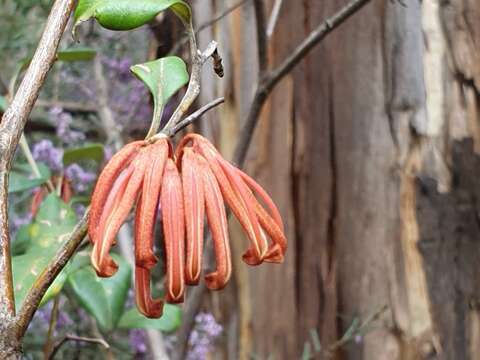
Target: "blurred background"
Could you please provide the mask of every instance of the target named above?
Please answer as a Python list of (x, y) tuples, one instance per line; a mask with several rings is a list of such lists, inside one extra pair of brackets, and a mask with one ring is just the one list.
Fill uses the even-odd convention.
[[(234, 272), (227, 289), (195, 298), (195, 290), (188, 292), (185, 306), (169, 310), (169, 319), (160, 325), (125, 317), (122, 309), (132, 301), (126, 286), (118, 295), (120, 316), (102, 320), (101, 298), (94, 305), (87, 303), (100, 291), (81, 286), (81, 275), (67, 283), (37, 314), (25, 340), (25, 357), (42, 358), (55, 347), (57, 358), (72, 359), (110, 358), (269, 359), (480, 359), (480, 99), (480, 2), (473, 0), (420, 0), (387, 1), (373, 0), (314, 48), (275, 88), (264, 105), (244, 169), (270, 193), (285, 219), (289, 247), (284, 264), (248, 268), (240, 259), (247, 242), (235, 220), (231, 225)], [(83, 212), (102, 162), (124, 143), (144, 136), (148, 128), (152, 108), (149, 92), (129, 71), (129, 66), (174, 53), (189, 60), (182, 24), (167, 12), (148, 25), (132, 32), (108, 32), (92, 22), (82, 25), (76, 44), (67, 30), (60, 49), (82, 48), (84, 58), (58, 62), (53, 68), (24, 133), (42, 172), (56, 183), (67, 182), (73, 194), (66, 200), (79, 215)], [(193, 128), (216, 143), (224, 156), (231, 160), (242, 126), (251, 107), (258, 76), (255, 11), (251, 0), (191, 0), (200, 49), (216, 39), (226, 75), (220, 80), (207, 64), (202, 71), (202, 89), (196, 107), (224, 95), (226, 103), (207, 114)], [(265, 0), (269, 65), (274, 70), (312, 30), (348, 2), (343, 0)], [(0, 89), (6, 102), (12, 74), (34, 50), (52, 1), (0, 0)], [(14, 248), (20, 256), (36, 215), (30, 201), (40, 187), (12, 191), (11, 223), (15, 233)], [(125, 226), (119, 238), (119, 252), (127, 259), (132, 230)], [(58, 341), (71, 334), (105, 340), (110, 346), (70, 339), (57, 349)], [(95, 143), (86, 156), (64, 158), (74, 149), (85, 147), (85, 143)], [(17, 158), (19, 177), (25, 160), (20, 152)], [(161, 274), (156, 274), (155, 288), (161, 292)], [(171, 113), (179, 100), (177, 96), (166, 110)], [(191, 330), (184, 320), (193, 320)]]

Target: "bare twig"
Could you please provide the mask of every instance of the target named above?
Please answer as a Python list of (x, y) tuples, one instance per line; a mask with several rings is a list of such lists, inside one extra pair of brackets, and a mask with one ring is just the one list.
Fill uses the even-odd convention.
[[(28, 143), (24, 134), (22, 132), (22, 135), (20, 141), (20, 146), (25, 157), (31, 168), (33, 173), (36, 178), (41, 178), (42, 176), (39, 169), (37, 164), (32, 154)], [(48, 187), (49, 192), (53, 192), (55, 190), (52, 182), (49, 178), (46, 183), (47, 189)]]
[(180, 122), (174, 127), (173, 127), (171, 132), (167, 135), (171, 137), (192, 123), (197, 120), (207, 112), (213, 108), (225, 102), (225, 98), (223, 97), (214, 100), (199, 109), (190, 115)]
[(57, 295), (54, 299), (53, 306), (51, 311), (50, 320), (49, 326), (47, 334), (47, 338), (44, 347), (44, 358), (47, 359), (49, 358), (54, 346), (54, 341), (53, 336), (55, 328), (57, 323), (59, 306), (59, 298), (61, 298)]
[(54, 63), (57, 49), (75, 2), (74, 0), (57, 0), (53, 5), (40, 41), (30, 65), (20, 86), (12, 101), (3, 116), (0, 125), (0, 244), (0, 307), (1, 311), (13, 317), (15, 311), (10, 252), (10, 242), (8, 220), (8, 176), (15, 150), (18, 144), (26, 122), (40, 91), (50, 67)]
[(260, 81), (255, 92), (255, 96), (245, 123), (240, 135), (240, 139), (235, 152), (234, 161), (240, 165), (244, 162), (258, 119), (262, 107), (271, 92), (281, 79), (293, 69), (307, 54), (310, 50), (320, 42), (329, 34), (351, 16), (372, 0), (353, 0), (341, 9), (331, 17), (327, 19), (309, 34), (305, 39), (281, 64), (262, 79)]
[[(242, 0), (237, 3), (226, 9), (208, 21), (202, 24), (195, 29), (195, 35), (197, 35), (214, 24), (227, 16), (235, 10), (239, 8), (249, 1), (252, 0)], [(188, 36), (186, 35), (179, 39), (175, 45), (170, 52), (172, 54), (177, 54), (180, 49), (188, 40)]]
[(237, 3), (226, 9), (222, 12), (217, 15), (216, 14), (213, 18), (206, 22), (200, 25), (196, 30), (196, 34), (200, 34), (199, 33), (215, 24), (217, 22), (229, 15), (230, 13), (239, 8), (249, 1), (252, 1), (250, 0), (242, 0)]
[[(327, 35), (352, 15), (365, 5), (371, 0), (353, 0), (330, 18), (325, 21), (317, 28), (310, 33), (307, 37), (294, 51), (288, 58), (284, 60), (278, 68), (266, 74), (260, 81), (255, 92), (254, 98), (251, 105), (247, 119), (236, 147), (233, 161), (240, 167), (243, 166), (246, 156), (258, 119), (261, 109), (268, 96), (275, 86), (307, 53)], [(188, 343), (188, 337), (192, 329), (194, 323), (194, 319), (200, 308), (203, 297), (206, 293), (206, 286), (200, 285), (192, 290), (191, 298), (196, 297), (187, 304), (182, 325), (178, 333), (179, 342), (177, 346), (177, 352), (176, 359), (181, 359), (185, 354)], [(212, 256), (211, 251), (207, 251), (205, 256)]]
[(255, 11), (256, 24), (257, 40), (258, 58), (259, 70), (260, 77), (261, 79), (267, 70), (268, 66), (268, 54), (267, 43), (266, 24), (265, 9), (264, 5), (263, 0), (253, 0), (254, 7)]
[(84, 216), (75, 227), (70, 235), (54, 257), (38, 277), (24, 299), (23, 305), (20, 310), (16, 318), (16, 329), (17, 337), (21, 338), (24, 334), (43, 296), (58, 275), (62, 270), (69, 260), (74, 254), (76, 250), (86, 235), (89, 212), (88, 209)]
[[(197, 48), (195, 36), (191, 27), (189, 31), (190, 37), (190, 44), (192, 64), (190, 79), (186, 92), (179, 105), (159, 135), (171, 133), (173, 128), (176, 127), (198, 96), (200, 91), (200, 79), (202, 66), (206, 61), (209, 58), (214, 54), (217, 49), (217, 44), (214, 40), (208, 45), (204, 52), (199, 52)], [(152, 141), (156, 140), (155, 135), (151, 139)]]
[(273, 7), (268, 23), (266, 33), (267, 31), (267, 37), (270, 38), (273, 34), (276, 25), (280, 12), (283, 1), (284, 0), (276, 0), (273, 6)]
[(95, 338), (85, 337), (68, 334), (63, 337), (63, 339), (58, 342), (55, 346), (48, 359), (54, 359), (55, 356), (62, 346), (64, 344), (69, 341), (82, 342), (97, 344), (103, 346), (106, 350), (110, 349), (109, 345), (104, 339), (100, 338)]

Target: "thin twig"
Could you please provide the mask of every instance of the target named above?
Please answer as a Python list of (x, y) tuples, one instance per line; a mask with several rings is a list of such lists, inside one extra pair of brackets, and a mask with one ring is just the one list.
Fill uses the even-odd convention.
[(257, 38), (258, 60), (260, 79), (261, 79), (267, 70), (268, 66), (268, 54), (267, 43), (266, 24), (265, 9), (264, 5), (263, 0), (253, 0), (254, 7), (255, 11), (256, 25)]
[[(36, 178), (41, 178), (42, 176), (39, 169), (37, 164), (32, 154), (28, 143), (24, 134), (22, 132), (22, 135), (20, 141), (20, 146), (25, 157), (31, 168), (33, 173)], [(49, 178), (46, 183), (49, 192), (53, 192), (55, 191), (54, 186), (51, 180)]]
[[(243, 166), (246, 156), (247, 151), (250, 145), (254, 130), (257, 124), (260, 111), (268, 96), (275, 86), (308, 52), (312, 47), (319, 43), (322, 39), (343, 22), (369, 2), (371, 0), (354, 0), (333, 16), (325, 21), (317, 28), (310, 33), (307, 37), (294, 51), (291, 56), (284, 60), (280, 66), (265, 76), (258, 85), (251, 105), (247, 119), (235, 149), (234, 161), (239, 167)], [(194, 298), (186, 307), (182, 324), (178, 332), (178, 339), (176, 359), (182, 359), (185, 354), (188, 343), (188, 337), (194, 324), (194, 319), (200, 308), (203, 297), (207, 291), (206, 287), (201, 284), (192, 290), (190, 298)], [(206, 251), (205, 257), (212, 256), (211, 251)]]
[[(191, 27), (189, 31), (190, 35), (190, 44), (192, 63), (191, 73), (189, 83), (186, 92), (179, 105), (163, 129), (159, 136), (163, 136), (163, 134), (168, 134), (172, 133), (172, 129), (179, 123), (184, 115), (189, 109), (198, 96), (200, 91), (200, 80), (202, 67), (208, 58), (209, 58), (214, 54), (217, 49), (217, 44), (214, 40), (208, 45), (204, 52), (199, 52), (197, 48), (195, 36)], [(155, 141), (158, 137), (153, 136), (150, 141)]]
[(224, 96), (212, 101), (199, 109), (187, 117), (176, 125), (168, 135), (170, 137), (174, 135), (201, 117), (207, 112), (213, 108), (225, 102)]
[(45, 293), (72, 256), (86, 235), (89, 212), (89, 209), (75, 227), (70, 235), (63, 244), (54, 257), (42, 272), (37, 278), (25, 297), (23, 304), (16, 318), (16, 329), (17, 337), (21, 338), (24, 334)]
[(234, 161), (239, 165), (243, 164), (256, 126), (261, 109), (266, 100), (273, 89), (283, 77), (287, 74), (307, 55), (310, 50), (324, 39), (329, 34), (351, 16), (372, 0), (353, 0), (336, 13), (331, 17), (327, 19), (308, 35), (302, 43), (294, 49), (290, 56), (287, 57), (280, 65), (261, 80), (255, 92), (255, 96), (245, 123), (240, 135), (240, 139), (235, 152)]
[(8, 177), (15, 150), (18, 144), (26, 122), (38, 96), (47, 74), (55, 59), (58, 46), (75, 3), (75, 0), (57, 0), (53, 5), (43, 33), (30, 65), (18, 90), (3, 116), (0, 125), (0, 245), (0, 308), (3, 313), (13, 317), (15, 311), (10, 252), (10, 241), (8, 221)]
[(106, 350), (110, 349), (109, 345), (104, 339), (100, 338), (95, 338), (85, 337), (68, 334), (67, 334), (55, 346), (48, 359), (54, 359), (55, 356), (62, 346), (64, 344), (69, 341), (82, 342), (97, 344), (103, 346)]
[(61, 298), (57, 295), (54, 299), (53, 306), (51, 311), (50, 320), (49, 326), (47, 334), (47, 338), (44, 347), (44, 358), (47, 359), (49, 358), (54, 346), (53, 336), (55, 328), (57, 323), (59, 306), (59, 298)]
[[(206, 29), (214, 25), (214, 24), (227, 16), (235, 10), (242, 6), (246, 3), (252, 0), (242, 0), (228, 8), (223, 11), (208, 21), (202, 24), (195, 29), (195, 35), (199, 34)], [(175, 46), (171, 49), (170, 54), (174, 54), (178, 53), (180, 49), (188, 40), (188, 35), (185, 35), (176, 42)]]
[(267, 37), (269, 38), (273, 35), (276, 24), (280, 13), (281, 7), (283, 3), (283, 0), (276, 0), (273, 6), (273, 7), (268, 23), (266, 33), (267, 31)]
[(222, 12), (217, 15), (216, 15), (210, 20), (202, 24), (196, 29), (196, 33), (197, 35), (204, 30), (210, 27), (219, 21), (227, 16), (235, 10), (242, 6), (246, 3), (252, 0), (242, 0), (237, 3), (226, 9)]

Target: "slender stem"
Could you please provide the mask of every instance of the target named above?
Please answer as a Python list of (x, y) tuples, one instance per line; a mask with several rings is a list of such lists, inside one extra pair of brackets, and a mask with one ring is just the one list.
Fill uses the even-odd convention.
[(257, 38), (258, 60), (260, 79), (267, 70), (268, 66), (268, 56), (266, 27), (265, 10), (263, 0), (254, 0), (253, 2), (255, 11), (256, 25)]
[(68, 341), (83, 342), (101, 345), (102, 346), (106, 349), (110, 349), (109, 345), (104, 339), (100, 338), (95, 338), (85, 337), (68, 334), (67, 334), (55, 346), (48, 359), (54, 359), (55, 356), (62, 346)]
[(276, 25), (280, 12), (282, 6), (283, 0), (276, 0), (273, 6), (273, 7), (268, 23), (266, 33), (267, 31), (267, 37), (270, 38), (273, 34)]
[(8, 221), (8, 176), (11, 166), (15, 150), (18, 144), (26, 122), (38, 96), (47, 74), (54, 61), (59, 43), (71, 13), (75, 4), (75, 0), (56, 0), (53, 5), (40, 41), (29, 67), (12, 101), (3, 115), (0, 125), (0, 256), (0, 312), (4, 315), (13, 317), (15, 313), (14, 297), (11, 267), (9, 226)]
[(75, 227), (69, 237), (65, 242), (51, 261), (37, 278), (32, 286), (29, 290), (26, 296), (22, 306), (16, 318), (16, 329), (17, 337), (22, 338), (34, 314), (38, 307), (43, 296), (55, 279), (65, 266), (69, 260), (74, 254), (76, 250), (86, 235), (89, 212), (88, 209), (84, 216)]
[(59, 306), (59, 298), (61, 298), (57, 295), (54, 299), (53, 306), (51, 312), (50, 321), (47, 336), (46, 342), (44, 346), (44, 359), (48, 359), (50, 354), (52, 353), (53, 341), (53, 336), (54, 332), (57, 322)]
[[(20, 146), (25, 157), (31, 168), (33, 173), (36, 178), (41, 178), (42, 176), (39, 169), (37, 164), (32, 154), (28, 143), (24, 134), (22, 133), (20, 140)], [(48, 179), (46, 183), (49, 192), (53, 192), (55, 191), (54, 186), (50, 179)]]
[(190, 78), (186, 93), (179, 105), (160, 133), (167, 134), (172, 133), (172, 129), (177, 126), (177, 125), (199, 95), (200, 89), (200, 80), (202, 67), (206, 60), (214, 54), (217, 48), (217, 44), (214, 40), (207, 46), (206, 50), (202, 53), (198, 51), (194, 33), (191, 24), (189, 29), (190, 39), (190, 46), (191, 50), (192, 66)]
[(216, 99), (205, 105), (190, 115), (180, 122), (174, 127), (172, 128), (171, 132), (166, 135), (171, 137), (201, 117), (207, 112), (212, 109), (225, 102), (225, 97), (221, 97)]

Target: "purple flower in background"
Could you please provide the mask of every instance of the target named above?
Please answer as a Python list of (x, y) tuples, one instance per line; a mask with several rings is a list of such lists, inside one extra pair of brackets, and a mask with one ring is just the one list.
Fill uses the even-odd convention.
[(76, 192), (83, 192), (87, 190), (89, 185), (96, 179), (96, 174), (92, 172), (86, 171), (78, 164), (74, 163), (69, 166), (65, 169), (65, 175), (71, 182), (73, 187)]
[(134, 329), (129, 332), (129, 340), (130, 344), (136, 355), (141, 355), (145, 353), (146, 353), (147, 349), (146, 340), (146, 334), (144, 330), (138, 329)]
[(209, 313), (204, 312), (198, 314), (195, 319), (195, 326), (190, 335), (189, 340), (189, 351), (186, 358), (188, 360), (201, 360), (206, 359), (208, 354), (213, 350), (214, 344), (217, 338), (222, 334), (223, 330), (222, 326), (218, 323), (216, 321), (213, 315)]
[(71, 129), (71, 125), (73, 122), (73, 117), (68, 113), (63, 111), (62, 107), (52, 107), (49, 112), (53, 118), (56, 125), (56, 133), (59, 138), (65, 143), (79, 142), (85, 139), (85, 134), (79, 131), (75, 131)]
[(117, 76), (120, 81), (126, 81), (132, 77), (130, 70), (132, 63), (131, 59), (128, 58), (118, 59), (106, 58), (105, 56), (102, 60), (105, 65)]
[(32, 153), (35, 160), (43, 162), (53, 171), (58, 171), (62, 170), (63, 166), (62, 161), (63, 154), (63, 150), (56, 148), (50, 140), (41, 140), (41, 141), (33, 145)]

